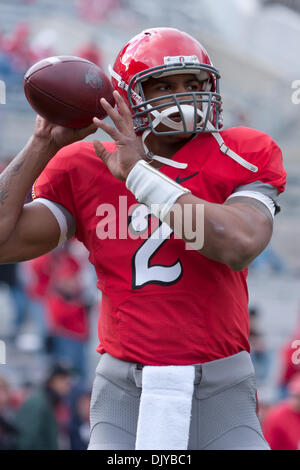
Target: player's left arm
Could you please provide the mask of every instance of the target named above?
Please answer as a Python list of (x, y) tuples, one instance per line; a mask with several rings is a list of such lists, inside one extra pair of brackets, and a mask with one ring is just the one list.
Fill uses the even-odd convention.
[(245, 227), (248, 232), (248, 238), (245, 244), (249, 243), (248, 248), (245, 249), (244, 253), (241, 253), (241, 260), (244, 265), (247, 266), (264, 250), (272, 238), (274, 217), (267, 206), (259, 200), (243, 196), (238, 196), (225, 202), (225, 205), (230, 206), (234, 210), (238, 212), (241, 219), (245, 218)]
[[(192, 246), (196, 242), (195, 237), (199, 236), (199, 232), (203, 230), (203, 245), (198, 251), (206, 257), (225, 264), (235, 271), (241, 271), (263, 251), (270, 241), (273, 230), (273, 216), (268, 207), (262, 202), (251, 197), (239, 196), (229, 199), (223, 204), (210, 203), (197, 197), (190, 193), (182, 196), (175, 202), (181, 206), (182, 213), (181, 226), (178, 231), (178, 219), (175, 221), (176, 213), (170, 212), (168, 223), (177, 234), (181, 229), (182, 238)], [(203, 206), (203, 217), (199, 217), (196, 209)], [(185, 217), (185, 212), (189, 206), (190, 213)]]

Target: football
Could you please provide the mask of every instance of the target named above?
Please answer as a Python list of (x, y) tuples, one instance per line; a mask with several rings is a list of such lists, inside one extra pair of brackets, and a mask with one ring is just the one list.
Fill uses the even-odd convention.
[(106, 113), (100, 103), (100, 98), (104, 97), (113, 107), (115, 105), (112, 93), (113, 89), (109, 79), (100, 67), (85, 59), (73, 56), (56, 56), (44, 59), (33, 65), (26, 73), (24, 77), (24, 91), (27, 99), (32, 108), (42, 117), (55, 124), (70, 128), (79, 128), (84, 127), (92, 123), (92, 119), (96, 116), (100, 119), (106, 118)]

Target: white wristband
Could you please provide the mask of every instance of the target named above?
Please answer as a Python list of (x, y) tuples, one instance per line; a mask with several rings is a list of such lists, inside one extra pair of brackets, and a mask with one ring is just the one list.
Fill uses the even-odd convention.
[(191, 191), (183, 187), (147, 163), (143, 160), (139, 160), (128, 175), (126, 182), (127, 187), (135, 196), (138, 201), (148, 206), (153, 214), (162, 221), (176, 201), (181, 195), (192, 192)]

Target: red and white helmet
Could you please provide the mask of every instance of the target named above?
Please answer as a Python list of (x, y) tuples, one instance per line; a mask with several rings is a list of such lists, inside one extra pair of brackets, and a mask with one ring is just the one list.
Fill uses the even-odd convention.
[[(219, 131), (222, 126), (222, 101), (219, 92), (219, 84), (220, 74), (214, 67), (204, 47), (195, 39), (186, 33), (172, 28), (152, 28), (144, 31), (133, 38), (125, 45), (118, 55), (114, 65), (110, 70), (113, 88), (119, 92), (132, 110), (136, 132), (142, 132), (147, 129), (156, 134), (176, 134), (184, 132), (190, 132), (194, 133)], [(143, 89), (143, 82), (152, 77), (154, 78), (183, 73), (194, 74), (200, 82), (203, 82), (202, 90), (190, 92), (171, 94), (146, 101)], [(181, 117), (181, 123), (171, 120), (168, 116), (175, 112), (180, 113)], [(161, 122), (171, 130), (163, 132), (159, 132), (154, 129)], [(160, 112), (162, 106), (159, 101), (169, 98), (169, 102), (163, 105), (164, 110)], [(201, 111), (198, 107), (201, 102)]]

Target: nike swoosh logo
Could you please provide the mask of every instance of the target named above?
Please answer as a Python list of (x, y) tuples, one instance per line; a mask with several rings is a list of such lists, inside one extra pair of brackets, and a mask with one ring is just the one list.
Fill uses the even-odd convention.
[(176, 182), (180, 184), (181, 183), (187, 180), (192, 178), (198, 174), (199, 172), (200, 171), (196, 172), (193, 174), (184, 178), (180, 178), (179, 175), (176, 177)]

